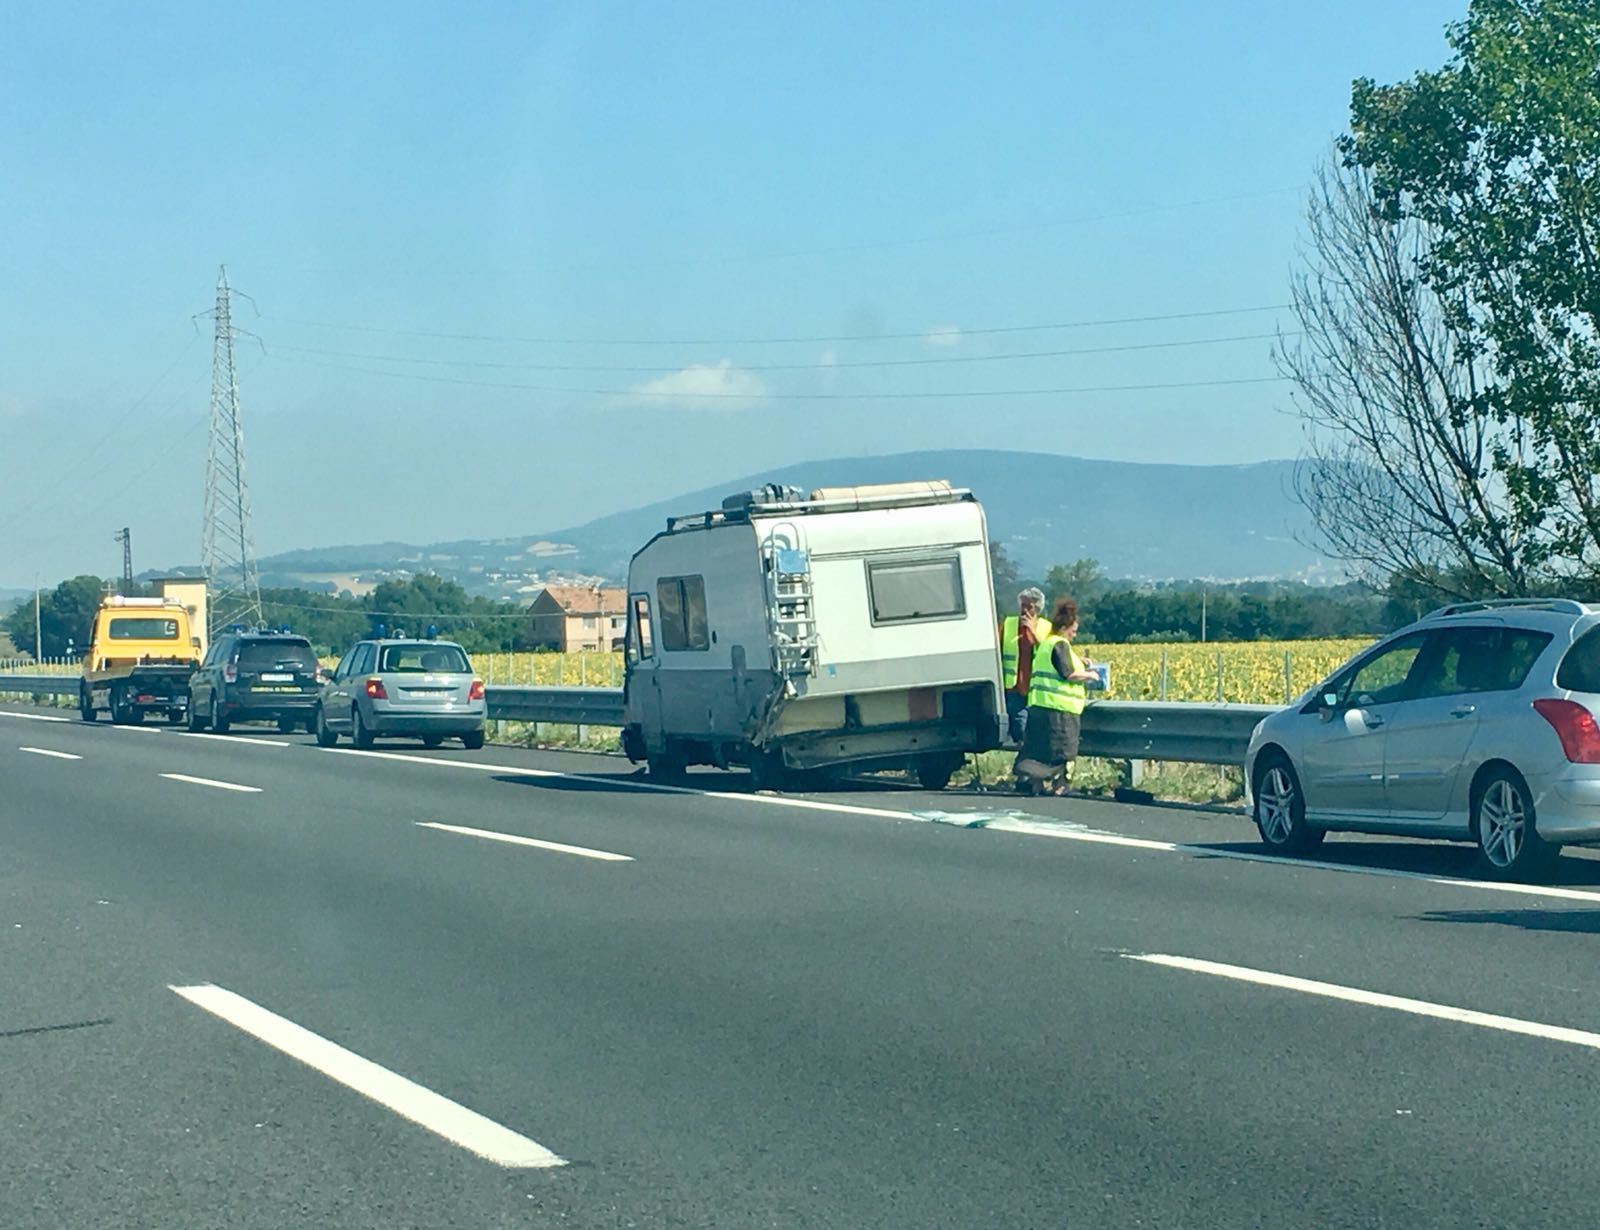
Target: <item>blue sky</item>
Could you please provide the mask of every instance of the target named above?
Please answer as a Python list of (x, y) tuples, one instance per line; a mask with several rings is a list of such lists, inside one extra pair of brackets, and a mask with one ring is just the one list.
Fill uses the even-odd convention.
[[(211, 341), (190, 320), (209, 305), (219, 263), (255, 303), (239, 302), (241, 390), (259, 550), (389, 539), (421, 541), (538, 532), (793, 460), (932, 447), (999, 446), (1122, 459), (1209, 463), (1293, 456), (1300, 436), (1264, 337), (1292, 323), (1283, 310), (984, 334), (989, 329), (1266, 308), (1285, 302), (1306, 179), (1344, 120), (1353, 76), (1397, 79), (1446, 58), (1443, 31), (1465, 0), (1293, 5), (1218, 0), (1210, 4), (687, 4), (8, 5), (0, 69), (0, 587), (119, 566), (113, 531), (130, 524), (141, 568), (198, 557)], [(1015, 389), (1103, 390), (1000, 397)]]

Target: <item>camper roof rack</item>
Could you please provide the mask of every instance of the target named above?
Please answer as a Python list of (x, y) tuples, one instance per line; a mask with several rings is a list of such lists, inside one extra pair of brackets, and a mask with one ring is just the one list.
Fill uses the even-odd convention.
[(818, 488), (805, 495), (798, 488), (769, 484), (757, 490), (731, 495), (724, 500), (721, 508), (702, 513), (667, 517), (667, 531), (706, 528), (717, 524), (746, 522), (758, 515), (805, 515), (974, 501), (975, 497), (970, 489), (956, 488), (943, 479), (926, 481), (846, 487)]
[(1563, 598), (1505, 598), (1462, 602), (1448, 605), (1431, 611), (1423, 617), (1423, 621), (1478, 611), (1490, 611), (1504, 609), (1534, 609), (1581, 615), (1590, 613), (1594, 608), (1576, 600)]

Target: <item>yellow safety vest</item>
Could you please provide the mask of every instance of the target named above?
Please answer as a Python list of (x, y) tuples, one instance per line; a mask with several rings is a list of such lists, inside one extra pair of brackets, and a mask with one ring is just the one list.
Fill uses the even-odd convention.
[[(1020, 615), (1006, 616), (1002, 623), (1001, 652), (1003, 683), (1003, 690), (1010, 691), (1016, 686), (1019, 662), (1019, 645)], [(1051, 634), (1048, 620), (1041, 617), (1035, 619), (1033, 626), (1036, 642), (1041, 641)]]
[(1072, 672), (1083, 671), (1082, 661), (1065, 638), (1052, 633), (1041, 641), (1034, 655), (1028, 700), (1029, 706), (1081, 714), (1088, 703), (1087, 688), (1083, 683), (1069, 680), (1058, 673), (1054, 664), (1053, 651), (1056, 644), (1067, 644)]

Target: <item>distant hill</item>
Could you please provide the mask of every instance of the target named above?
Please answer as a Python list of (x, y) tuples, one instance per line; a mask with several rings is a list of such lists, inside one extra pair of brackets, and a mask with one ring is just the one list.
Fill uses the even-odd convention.
[(772, 482), (806, 488), (942, 478), (975, 491), (986, 508), (991, 535), (1028, 574), (1041, 575), (1050, 565), (1090, 556), (1111, 576), (1146, 579), (1195, 578), (1267, 578), (1338, 579), (1338, 573), (1302, 544), (1310, 523), (1291, 493), (1296, 462), (1280, 461), (1231, 466), (1195, 466), (1114, 462), (1043, 454), (982, 450), (948, 450), (806, 462), (728, 481), (651, 505), (610, 514), (574, 527), (516, 538), (426, 545), (391, 543), (298, 550), (262, 560), (262, 572), (285, 580), (388, 570), (434, 570), (482, 593), (507, 587), (512, 577), (551, 569), (620, 579), (631, 555), (672, 516), (715, 508), (727, 494)]

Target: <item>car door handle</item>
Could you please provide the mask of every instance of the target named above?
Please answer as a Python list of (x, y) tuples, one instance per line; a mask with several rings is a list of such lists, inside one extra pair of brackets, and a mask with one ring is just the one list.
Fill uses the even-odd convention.
[(1385, 724), (1385, 719), (1381, 716), (1368, 713), (1363, 714), (1363, 724), (1370, 730), (1374, 730), (1380, 728)]
[(1451, 716), (1458, 718), (1464, 718), (1470, 716), (1476, 712), (1476, 706), (1468, 704), (1456, 708), (1451, 711)]

